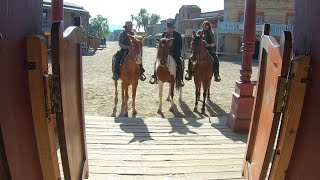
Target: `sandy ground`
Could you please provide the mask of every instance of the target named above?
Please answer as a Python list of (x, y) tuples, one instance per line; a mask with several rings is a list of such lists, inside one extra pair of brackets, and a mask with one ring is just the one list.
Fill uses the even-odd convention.
[[(165, 84), (162, 110), (164, 114), (158, 114), (157, 111), (159, 103), (158, 86), (149, 84), (150, 77), (153, 72), (153, 66), (156, 56), (156, 48), (143, 47), (143, 61), (146, 72), (147, 80), (143, 82), (139, 81), (136, 102), (136, 106), (138, 113), (135, 117), (164, 117), (168, 118), (173, 117), (186, 117), (223, 116), (230, 112), (230, 108), (235, 85), (235, 81), (239, 79), (239, 73), (241, 60), (233, 58), (220, 57), (220, 75), (222, 79), (220, 83), (212, 81), (211, 90), (211, 101), (207, 102), (207, 110), (205, 116), (197, 112), (193, 112), (195, 100), (195, 93), (193, 80), (191, 81), (185, 81), (185, 86), (183, 89), (182, 102), (179, 102), (176, 91), (174, 99), (175, 105), (174, 112), (169, 112), (170, 102), (166, 101), (165, 100), (169, 90), (168, 84)], [(96, 54), (89, 54), (83, 57), (84, 100), (85, 114), (92, 116), (109, 116), (113, 117), (122, 116), (121, 109), (121, 103), (117, 104), (114, 103), (114, 81), (112, 80), (111, 61), (112, 55), (117, 51), (118, 47), (117, 43), (113, 42), (107, 42), (107, 48), (97, 51)], [(253, 80), (257, 79), (258, 62), (254, 59), (253, 66)], [(132, 116), (131, 101), (131, 91), (129, 91), (130, 95), (129, 102), (129, 117)], [(200, 105), (203, 103), (199, 101)]]

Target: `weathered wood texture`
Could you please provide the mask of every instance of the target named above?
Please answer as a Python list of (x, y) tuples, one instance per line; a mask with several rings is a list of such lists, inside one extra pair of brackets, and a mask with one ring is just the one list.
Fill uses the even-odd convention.
[(170, 178), (177, 179), (243, 179), (241, 172), (242, 160), (245, 150), (246, 135), (233, 133), (225, 124), (225, 118), (189, 119), (166, 119), (152, 118), (143, 119), (86, 117), (86, 125), (88, 152), (90, 171), (90, 179), (96, 180), (109, 179), (166, 179)]
[(265, 35), (262, 38), (262, 44), (260, 50), (260, 69), (257, 87), (256, 97), (250, 129), (246, 155), (244, 165), (244, 173), (247, 179), (265, 179), (271, 158), (275, 140), (281, 115), (281, 110), (279, 110), (277, 105), (279, 101), (282, 106), (283, 99), (281, 98), (284, 94), (281, 90), (282, 85), (281, 81), (286, 80), (287, 71), (289, 66), (289, 59), (282, 59), (282, 52), (286, 52), (291, 51), (291, 34), (282, 34), (282, 42), (286, 42), (281, 47), (273, 37)]
[(38, 155), (35, 134), (33, 124), (28, 85), (27, 72), (24, 68), (24, 62), (26, 59), (26, 45), (25, 36), (32, 34), (41, 34), (42, 4), (43, 0), (28, 0), (24, 1), (18, 0), (0, 0), (0, 7), (0, 80), (1, 84), (0, 89), (0, 122), (2, 131), (4, 147), (5, 147), (8, 163), (12, 179), (37, 180), (42, 179), (40, 163)]
[(47, 94), (49, 93), (49, 89), (45, 89), (46, 85), (45, 75), (48, 74), (48, 59), (47, 47), (45, 39), (43, 36), (29, 36), (27, 39), (27, 56), (28, 62), (36, 64), (36, 68), (28, 71), (29, 86), (32, 109), (33, 121), (36, 137), (39, 156), (43, 178), (47, 180), (56, 180), (60, 177), (59, 172), (58, 161), (56, 152), (55, 139), (54, 127), (53, 120), (51, 114), (48, 110), (47, 105), (51, 103), (49, 99), (47, 99)]
[[(271, 24), (286, 24), (286, 21), (287, 13), (293, 13), (295, 12), (294, 8), (295, 4), (294, 0), (283, 0), (277, 1), (261, 0), (257, 0), (257, 6), (256, 10), (257, 14), (259, 14), (264, 15), (264, 19), (265, 23)], [(239, 14), (243, 14), (245, 7), (245, 0), (225, 0), (225, 4), (224, 6), (225, 12), (224, 17), (225, 15), (225, 21), (234, 22), (238, 22), (239, 20)]]
[(83, 179), (88, 177), (88, 167), (86, 147), (83, 100), (82, 77), (82, 65), (81, 46), (80, 29), (77, 27), (69, 27), (62, 34), (63, 28), (62, 22), (56, 22), (52, 24), (52, 70), (54, 77), (58, 77), (56, 83), (58, 84), (55, 93), (61, 95), (61, 97), (57, 97), (56, 110), (57, 127), (58, 129), (59, 141), (65, 179), (69, 180), (78, 179)]
[(3, 141), (1, 129), (1, 124), (0, 127), (0, 179), (3, 180), (9, 180), (11, 179), (10, 175), (10, 171), (9, 171), (7, 159), (4, 146)]
[(307, 85), (305, 98), (303, 103), (303, 108), (300, 122), (297, 134), (293, 152), (287, 173), (286, 180), (307, 179), (320, 179), (320, 174), (319, 167), (320, 157), (317, 152), (320, 152), (320, 143), (319, 139), (320, 135), (320, 119), (319, 115), (320, 103), (320, 98), (319, 94), (320, 90), (320, 50), (319, 52), (320, 44), (320, 24), (315, 22), (319, 22), (319, 12), (320, 0), (296, 0), (296, 24), (294, 41), (295, 43), (295, 53), (300, 54), (298, 55), (310, 54), (310, 60), (311, 72), (308, 77), (313, 81)]
[(279, 134), (279, 138), (274, 159), (272, 165), (270, 176), (270, 180), (280, 180), (285, 179), (286, 174), (290, 160), (296, 137), (297, 131), (299, 125), (303, 104), (298, 102), (303, 102), (305, 94), (306, 87), (306, 83), (303, 82), (303, 79), (307, 79), (309, 67), (310, 67), (310, 57), (298, 57), (293, 60), (292, 68), (290, 73), (289, 84), (289, 91), (287, 91), (288, 98), (285, 112), (282, 117), (281, 126)]

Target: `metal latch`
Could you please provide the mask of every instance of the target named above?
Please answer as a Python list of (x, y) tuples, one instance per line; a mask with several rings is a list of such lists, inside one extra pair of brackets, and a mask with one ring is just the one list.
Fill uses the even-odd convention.
[(36, 68), (36, 62), (30, 62), (25, 60), (24, 63), (24, 69), (27, 70), (35, 70)]

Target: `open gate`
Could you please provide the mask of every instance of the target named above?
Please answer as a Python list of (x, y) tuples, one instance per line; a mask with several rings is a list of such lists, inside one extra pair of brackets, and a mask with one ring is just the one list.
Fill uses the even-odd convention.
[[(306, 86), (305, 82), (308, 74), (309, 58), (301, 57), (291, 60), (292, 40), (290, 32), (283, 32), (279, 44), (274, 37), (266, 35), (262, 36), (259, 58), (260, 63), (259, 68), (259, 73), (256, 96), (249, 134), (246, 153), (243, 168), (246, 179), (251, 180), (264, 180), (270, 167), (272, 157), (275, 157), (271, 168), (269, 179), (282, 180), (285, 176), (285, 172), (288, 167), (293, 147), (302, 109), (304, 95)], [(275, 152), (274, 150), (277, 133), (279, 141)], [(280, 123), (281, 125), (280, 131), (278, 131)], [(284, 150), (284, 145), (288, 146)]]

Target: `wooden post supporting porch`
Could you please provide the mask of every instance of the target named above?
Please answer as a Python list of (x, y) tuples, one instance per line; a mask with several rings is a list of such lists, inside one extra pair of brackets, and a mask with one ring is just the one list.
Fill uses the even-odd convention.
[(251, 81), (252, 67), (252, 56), (254, 52), (255, 35), (256, 27), (256, 0), (245, 0), (245, 17), (244, 22), (243, 41), (242, 46), (243, 50), (242, 57), (242, 63), (240, 73), (240, 80), (236, 81), (235, 92), (232, 93), (232, 100), (231, 111), (228, 118), (227, 122), (228, 126), (236, 132), (249, 132), (250, 123), (254, 101), (253, 93), (254, 85)]
[(64, 19), (63, 1), (64, 0), (52, 0), (52, 22), (56, 21), (60, 21)]

